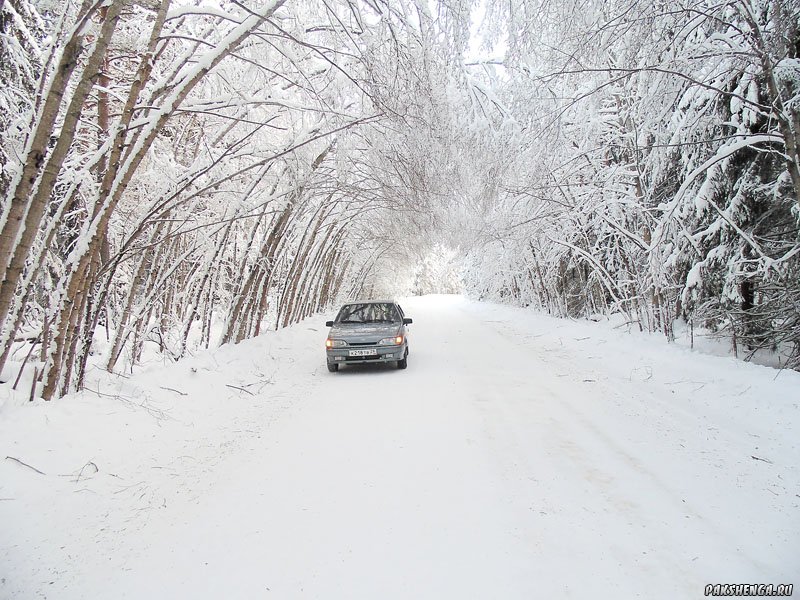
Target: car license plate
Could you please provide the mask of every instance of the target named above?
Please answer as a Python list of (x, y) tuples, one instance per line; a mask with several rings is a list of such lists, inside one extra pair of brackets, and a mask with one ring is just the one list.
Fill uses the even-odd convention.
[(368, 356), (377, 354), (377, 350), (373, 348), (371, 349), (365, 349), (349, 350), (349, 356), (353, 357), (362, 356)]

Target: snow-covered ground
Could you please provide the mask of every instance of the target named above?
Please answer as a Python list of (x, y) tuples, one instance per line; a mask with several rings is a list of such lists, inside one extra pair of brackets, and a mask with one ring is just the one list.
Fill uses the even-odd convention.
[(403, 307), (414, 320), (408, 369), (354, 368), (330, 375), (324, 365), (325, 316), (165, 367), (153, 367), (128, 378), (95, 375), (91, 391), (47, 404), (6, 398), (0, 409), (0, 585), (1, 598), (455, 598), (700, 598), (709, 583), (800, 583), (800, 375), (666, 345), (661, 337), (625, 334), (606, 324), (558, 320), (511, 308), (436, 296), (408, 300)]

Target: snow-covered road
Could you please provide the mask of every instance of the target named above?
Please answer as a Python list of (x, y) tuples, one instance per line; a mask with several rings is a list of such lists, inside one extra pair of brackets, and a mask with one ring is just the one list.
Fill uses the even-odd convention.
[(702, 598), (706, 583), (800, 583), (799, 376), (668, 346), (659, 338), (623, 334), (604, 324), (573, 323), (451, 297), (411, 299), (403, 307), (414, 320), (408, 370), (364, 366), (327, 374), (324, 364), (324, 317), (122, 381), (106, 380), (106, 388), (48, 405), (20, 406), (7, 402), (0, 412), (0, 451), (42, 471), (44, 476), (12, 459), (0, 462), (0, 597), (101, 598), (646, 598)]

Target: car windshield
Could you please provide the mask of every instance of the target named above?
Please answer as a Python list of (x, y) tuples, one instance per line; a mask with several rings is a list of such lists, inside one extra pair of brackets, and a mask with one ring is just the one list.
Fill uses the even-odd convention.
[(346, 305), (341, 309), (337, 317), (336, 321), (340, 323), (391, 323), (400, 321), (400, 316), (396, 306), (392, 303), (360, 303)]

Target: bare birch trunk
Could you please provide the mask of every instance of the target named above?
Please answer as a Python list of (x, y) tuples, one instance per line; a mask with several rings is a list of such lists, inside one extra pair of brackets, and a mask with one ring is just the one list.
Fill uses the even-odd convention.
[[(77, 23), (67, 41), (47, 88), (43, 93), (43, 100), (40, 111), (36, 117), (35, 127), (29, 141), (19, 178), (12, 186), (7, 212), (3, 217), (0, 239), (0, 298), (5, 295), (7, 287), (12, 287), (11, 294), (16, 290), (16, 282), (6, 282), (6, 272), (12, 255), (18, 244), (18, 239), (29, 205), (29, 199), (45, 166), (49, 145), (70, 79), (76, 68), (85, 35), (82, 30), (91, 15), (84, 4)], [(6, 316), (0, 313), (0, 324)]]
[(321, 222), (324, 218), (325, 212), (314, 216), (310, 222), (304, 235), (299, 244), (297, 252), (290, 267), (286, 286), (279, 302), (278, 313), (278, 317), (281, 321), (281, 327), (286, 327), (290, 322), (290, 318), (295, 300), (298, 293), (298, 284), (303, 271), (307, 266), (307, 259), (313, 247)]
[[(118, 0), (107, 9), (106, 16), (94, 45), (94, 49), (87, 62), (75, 91), (67, 108), (57, 141), (43, 167), (29, 170), (28, 179), (17, 186), (12, 203), (10, 219), (0, 236), (0, 267), (3, 273), (3, 280), (0, 286), (0, 323), (4, 323), (9, 315), (9, 310), (27, 258), (34, 241), (57, 179), (75, 136), (80, 116), (85, 102), (98, 76), (108, 46), (119, 19), (122, 3)], [(44, 154), (36, 154), (36, 160), (44, 161)], [(41, 173), (38, 185), (34, 182)], [(53, 108), (57, 114), (58, 105)]]
[(234, 222), (231, 220), (215, 246), (213, 254), (211, 258), (206, 264), (204, 269), (203, 276), (190, 302), (189, 311), (183, 330), (179, 357), (183, 357), (186, 352), (190, 331), (195, 320), (200, 317), (199, 310), (202, 297), (211, 278), (215, 269), (215, 265), (222, 253), (225, 245), (228, 239)]
[(149, 78), (153, 64), (153, 53), (166, 13), (167, 1), (162, 3), (151, 36), (150, 45), (140, 64), (137, 76), (132, 85), (121, 120), (117, 127), (107, 169), (94, 214), (84, 235), (87, 249), (82, 255), (71, 257), (67, 264), (67, 281), (61, 302), (61, 317), (54, 320), (54, 328), (57, 332), (53, 344), (52, 359), (46, 367), (45, 384), (43, 395), (46, 399), (51, 399), (57, 391), (63, 367), (61, 363), (67, 335), (74, 328), (66, 326), (67, 316), (71, 322), (72, 299), (77, 296), (93, 255), (106, 237), (110, 218), (126, 189), (132, 177), (165, 123), (199, 82), (228, 55), (236, 49), (247, 36), (277, 10), (285, 0), (275, 0), (271, 5), (262, 9), (261, 14), (253, 13), (233, 29), (220, 45), (209, 52), (206, 60), (201, 61), (167, 94), (161, 107), (152, 109), (149, 123), (137, 134), (123, 158), (123, 140), (128, 128), (140, 92)]
[[(324, 250), (329, 242), (334, 232), (333, 228), (329, 226), (328, 231), (320, 243), (314, 247), (313, 244), (319, 231), (319, 223), (308, 245), (310, 251), (314, 251), (313, 259), (303, 261), (308, 265), (298, 270), (297, 283), (286, 312), (285, 319), (287, 323), (299, 322), (304, 316), (307, 304), (310, 299), (313, 288), (321, 276), (320, 270), (322, 258), (325, 254)], [(325, 219), (321, 216), (320, 222)]]
[[(242, 323), (245, 319), (246, 313), (244, 309), (246, 304), (252, 301), (251, 294), (257, 289), (263, 289), (265, 294), (271, 280), (269, 274), (272, 269), (277, 248), (287, 226), (295, 206), (294, 202), (290, 201), (280, 214), (262, 246), (260, 257), (251, 271), (245, 284), (235, 299), (222, 339), (222, 343), (239, 342), (245, 338)], [(258, 281), (258, 288), (255, 286)]]
[[(127, 299), (118, 323), (117, 324), (113, 345), (106, 366), (106, 371), (112, 372), (120, 355), (123, 343), (126, 336), (125, 331), (126, 331), (136, 297), (140, 290), (144, 285), (145, 276), (149, 260), (152, 254), (150, 250), (144, 250), (142, 254), (133, 276)], [(154, 230), (150, 240), (157, 238), (163, 225), (159, 224)]]

